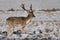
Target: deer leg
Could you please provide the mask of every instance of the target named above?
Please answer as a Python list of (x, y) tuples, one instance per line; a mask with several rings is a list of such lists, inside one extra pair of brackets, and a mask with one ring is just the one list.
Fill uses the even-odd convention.
[(23, 26), (19, 25), (19, 27), (22, 33), (24, 31), (24, 27), (26, 26)]
[(24, 26), (20, 29), (22, 29), (22, 32), (26, 33), (26, 30), (24, 28), (26, 27)]
[(24, 30), (25, 26), (24, 27), (23, 25), (22, 30)]
[(11, 25), (7, 25), (7, 28), (8, 36), (11, 36), (12, 34), (12, 29), (11, 31), (12, 26)]

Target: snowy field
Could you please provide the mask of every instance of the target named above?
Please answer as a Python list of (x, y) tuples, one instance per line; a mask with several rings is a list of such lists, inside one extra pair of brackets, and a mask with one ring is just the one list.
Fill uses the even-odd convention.
[[(36, 17), (32, 19), (30, 23), (25, 26), (27, 27), (23, 28), (26, 30), (26, 33), (22, 34), (22, 37), (21, 38), (27, 38), (25, 37), (32, 38), (36, 38), (34, 37), (41, 38), (50, 38), (48, 37), (56, 38), (56, 39), (60, 38), (60, 11), (52, 12), (51, 13), (40, 11), (35, 11), (34, 14)], [(16, 17), (14, 16), (18, 17), (23, 16), (25, 17), (29, 14), (24, 11), (12, 11), (14, 12), (10, 11), (8, 12), (6, 11), (4, 12), (0, 12), (0, 31), (6, 31), (6, 27), (7, 23), (6, 25), (6, 19), (9, 17), (13, 17), (11, 16)], [(14, 34), (10, 37), (7, 38), (19, 38), (16, 34)], [(17, 26), (14, 30), (16, 31), (18, 29)], [(34, 33), (35, 30), (35, 35)], [(1, 34), (1, 36), (2, 36), (2, 35)]]
[[(31, 22), (29, 24), (26, 25), (24, 29), (26, 33), (23, 33), (21, 34), (23, 36), (19, 37), (19, 35), (14, 34), (12, 36), (9, 37), (6, 37), (5, 35), (0, 33), (0, 40), (2, 40), (2, 39), (4, 40), (9, 40), (11, 38), (11, 40), (15, 40), (15, 39), (12, 38), (16, 38), (16, 40), (20, 40), (20, 39), (27, 40), (28, 37), (30, 40), (35, 39), (36, 40), (39, 39), (40, 40), (41, 39), (41, 40), (60, 40), (60, 11), (54, 11), (54, 12), (44, 12), (44, 11), (38, 11), (39, 9), (52, 9), (52, 8), (58, 8), (59, 9), (60, 8), (60, 0), (32, 0), (32, 1), (31, 0), (19, 0), (17, 1), (17, 0), (0, 0), (0, 32), (8, 31), (6, 30), (6, 26), (7, 24), (6, 24), (6, 20), (8, 17), (23, 17), (24, 16), (24, 17), (27, 17), (28, 16), (28, 13), (26, 11), (23, 11), (20, 6), (21, 4), (24, 3), (26, 7), (26, 9), (29, 9), (30, 4), (32, 4), (32, 8), (33, 8), (33, 10), (36, 10), (34, 11), (34, 14), (36, 17), (31, 20)], [(19, 11), (7, 11), (9, 9), (13, 8), (14, 10), (19, 9)], [(14, 28), (14, 31), (18, 30), (20, 28), (16, 27)], [(6, 39), (6, 38), (9, 38), (9, 39)], [(4, 10), (2, 11), (2, 10)], [(6, 38), (5, 38), (6, 37)], [(2, 38), (2, 39), (1, 38)], [(3, 39), (4, 38), (4, 39)], [(24, 39), (25, 38), (25, 39)]]

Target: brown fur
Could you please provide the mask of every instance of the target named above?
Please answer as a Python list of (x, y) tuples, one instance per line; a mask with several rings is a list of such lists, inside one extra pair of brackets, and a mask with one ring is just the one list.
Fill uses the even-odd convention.
[(6, 19), (8, 25), (7, 28), (8, 34), (12, 35), (10, 34), (12, 34), (11, 28), (15, 26), (16, 25), (21, 25), (18, 27), (22, 28), (19, 30), (24, 30), (24, 28), (27, 23), (30, 23), (27, 21), (29, 21), (34, 17), (35, 17), (33, 13), (32, 6), (31, 4), (30, 8), (31, 9), (27, 11), (23, 5), (25, 4), (22, 4), (22, 8), (26, 11), (29, 12), (28, 16), (26, 17), (10, 17)]

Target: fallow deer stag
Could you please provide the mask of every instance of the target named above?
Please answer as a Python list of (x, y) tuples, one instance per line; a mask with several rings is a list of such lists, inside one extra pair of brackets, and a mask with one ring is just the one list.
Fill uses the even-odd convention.
[(12, 32), (11, 28), (15, 26), (16, 25), (21, 25), (19, 26), (21, 31), (24, 30), (25, 25), (29, 23), (33, 17), (35, 17), (34, 13), (33, 15), (32, 4), (30, 5), (30, 9), (28, 10), (26, 10), (24, 4), (21, 5), (21, 6), (23, 10), (27, 11), (27, 13), (29, 13), (27, 17), (10, 17), (6, 19), (7, 24), (8, 24), (7, 28), (8, 36), (11, 35)]

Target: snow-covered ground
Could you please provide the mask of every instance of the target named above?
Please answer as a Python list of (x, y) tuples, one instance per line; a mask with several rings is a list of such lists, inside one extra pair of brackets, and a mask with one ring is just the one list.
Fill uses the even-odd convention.
[[(15, 0), (0, 0), (0, 27), (0, 31), (6, 31), (6, 27), (7, 23), (6, 25), (6, 19), (9, 17), (18, 17), (22, 16), (27, 17), (28, 13), (27, 13), (21, 9), (20, 4), (24, 3), (26, 7), (26, 9), (29, 9), (30, 4), (34, 5), (33, 6), (33, 8), (32, 6), (33, 10), (37, 10), (34, 12), (34, 14), (36, 17), (32, 19), (30, 23), (26, 25), (25, 29), (23, 30), (26, 30), (26, 33), (22, 34), (22, 37), (21, 38), (28, 38), (26, 37), (31, 38), (36, 38), (34, 37), (41, 38), (46, 38), (44, 37), (48, 38), (49, 37), (58, 39), (56, 38), (60, 38), (60, 11), (53, 12), (49, 12), (37, 11), (40, 9), (47, 9), (56, 8), (60, 8), (60, 0), (31, 0), (33, 1), (29, 0), (17, 0), (19, 1)], [(5, 11), (12, 8), (16, 10), (16, 9), (20, 9), (23, 11)], [(19, 38), (16, 34), (14, 34), (10, 37), (8, 38)], [(17, 26), (14, 30), (18, 30)], [(36, 32), (34, 35), (34, 30)], [(2, 9), (4, 11), (1, 12)], [(54, 40), (53, 38), (52, 40)], [(0, 36), (1, 36), (1, 35), (0, 34)]]
[[(32, 19), (30, 23), (26, 25), (25, 29), (27, 33), (24, 34), (22, 34), (22, 38), (25, 38), (25, 37), (35, 37), (36, 36), (39, 35), (39, 36), (42, 36), (40, 38), (43, 38), (46, 37), (47, 38), (47, 37), (60, 38), (60, 12), (58, 11), (57, 12), (51, 12), (51, 13), (48, 13), (49, 12), (35, 11), (34, 14), (36, 17)], [(6, 31), (6, 26), (7, 24), (6, 24), (6, 20), (7, 18), (13, 16), (13, 17), (16, 16), (17, 17), (23, 16), (26, 17), (29, 14), (24, 11), (14, 11), (14, 12), (11, 12), (11, 11), (10, 12), (5, 11), (4, 13), (3, 12), (0, 12), (0, 29), (1, 31)], [(18, 36), (14, 34), (11, 36), (11, 38), (18, 38)], [(17, 30), (18, 29), (17, 27), (14, 30)], [(37, 32), (34, 34), (33, 31)], [(33, 34), (33, 35), (28, 34), (30, 33)], [(41, 31), (42, 33), (38, 32)], [(39, 37), (38, 38), (39, 38)]]

